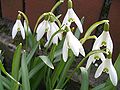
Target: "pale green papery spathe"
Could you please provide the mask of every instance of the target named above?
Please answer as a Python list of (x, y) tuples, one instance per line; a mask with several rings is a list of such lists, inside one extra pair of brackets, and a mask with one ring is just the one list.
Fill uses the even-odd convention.
[[(36, 34), (37, 32), (37, 41), (38, 41), (42, 38), (46, 31), (47, 33), (47, 41), (45, 45), (46, 46), (47, 46), (50, 40), (50, 39), (54, 33), (58, 30), (59, 30), (59, 28), (56, 24), (55, 22), (50, 22), (46, 20), (44, 20), (38, 25), (37, 29)], [(62, 37), (62, 34), (61, 33), (57, 33), (53, 38), (51, 42), (51, 43), (56, 44), (58, 44), (58, 37), (61, 41)]]
[(63, 20), (63, 21), (62, 25), (66, 25), (70, 26), (71, 24), (71, 22), (75, 22), (79, 29), (81, 33), (83, 32), (83, 28), (81, 22), (78, 17), (75, 13), (73, 9), (71, 8), (69, 8)]
[(80, 52), (83, 56), (85, 56), (85, 52), (83, 47), (79, 40), (75, 37), (71, 31), (68, 31), (66, 35), (65, 41), (64, 42), (62, 51), (63, 55), (63, 60), (66, 62), (68, 58), (68, 49), (71, 49), (76, 57), (77, 56), (78, 56)]
[(100, 65), (96, 71), (95, 76), (95, 78), (97, 78), (101, 75), (103, 71), (109, 74), (110, 79), (114, 86), (116, 86), (118, 81), (117, 77), (117, 73), (112, 63), (112, 60), (111, 59), (107, 59), (103, 61)]
[(18, 31), (20, 31), (23, 39), (25, 39), (25, 31), (23, 26), (20, 20), (18, 19), (17, 19), (13, 27), (12, 32), (12, 39), (14, 39)]

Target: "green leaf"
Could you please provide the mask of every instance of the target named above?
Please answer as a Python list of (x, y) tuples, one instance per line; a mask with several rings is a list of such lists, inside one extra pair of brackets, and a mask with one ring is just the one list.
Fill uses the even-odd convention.
[(20, 59), (22, 46), (22, 43), (21, 43), (17, 46), (17, 50), (16, 48), (13, 58), (12, 65), (12, 75), (17, 81), (18, 79), (18, 77), (20, 65)]
[(54, 88), (54, 86), (60, 75), (63, 69), (64, 69), (65, 63), (63, 60), (60, 60), (59, 64), (57, 66), (54, 71), (52, 75), (52, 80), (51, 78), (52, 84), (52, 88)]
[(26, 52), (24, 50), (22, 57), (21, 65), (22, 77), (22, 86), (23, 90), (30, 90), (30, 86), (28, 74), (27, 64), (26, 57)]
[(39, 56), (44, 63), (52, 69), (54, 69), (54, 66), (53, 65), (47, 56)]
[(1, 78), (0, 79), (0, 90), (4, 90), (3, 85)]
[(89, 84), (88, 72), (87, 72), (86, 68), (82, 67), (80, 67), (82, 77), (81, 88), (80, 90), (88, 90)]
[(3, 73), (11, 79), (18, 85), (20, 85), (20, 83), (13, 78), (9, 73), (7, 73), (0, 59), (0, 68)]
[(104, 88), (106, 84), (107, 83), (102, 83), (104, 84), (101, 84), (92, 89), (93, 90), (102, 90), (102, 88)]
[(42, 67), (46, 64), (42, 63), (40, 63), (36, 65), (29, 73), (29, 78), (30, 80), (33, 76), (34, 77), (35, 74), (41, 69), (42, 69)]
[(119, 56), (118, 56), (114, 65), (115, 68), (118, 76), (118, 80), (120, 80), (120, 53)]
[(10, 90), (10, 80), (9, 80), (3, 76), (1, 74), (0, 76), (0, 80), (1, 80), (4, 87), (8, 90)]

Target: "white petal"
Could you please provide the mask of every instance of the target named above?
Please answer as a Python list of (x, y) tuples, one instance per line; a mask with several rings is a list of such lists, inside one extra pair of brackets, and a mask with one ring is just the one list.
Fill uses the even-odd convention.
[[(57, 26), (55, 22), (53, 22), (53, 25), (57, 32), (59, 29), (59, 27)], [(58, 36), (61, 41), (62, 39), (62, 33), (61, 32), (56, 35)]]
[(63, 46), (62, 52), (63, 54), (63, 58), (64, 62), (66, 62), (68, 58), (68, 50), (67, 39), (65, 39)]
[(43, 20), (38, 26), (36, 32), (37, 34), (41, 29), (41, 28), (45, 22), (45, 20)]
[(103, 61), (97, 69), (95, 74), (95, 78), (97, 78), (101, 75), (104, 68), (104, 63)]
[(68, 31), (66, 37), (68, 41), (70, 49), (72, 50), (75, 56), (78, 56), (79, 54), (79, 43), (80, 43), (78, 39), (75, 37), (71, 31)]
[(69, 15), (69, 8), (63, 20), (62, 25), (62, 26), (67, 24), (68, 26), (68, 23), (70, 27), (69, 20), (68, 22), (69, 17), (68, 19)]
[(72, 8), (70, 9), (69, 9), (72, 15), (71, 15), (79, 29), (82, 34), (83, 32), (83, 28), (80, 20)]
[(37, 30), (37, 41), (39, 41), (43, 36), (45, 32), (46, 26), (46, 22), (44, 20), (42, 23), (38, 25)]
[(12, 32), (12, 39), (14, 39), (18, 31), (17, 28), (18, 30), (18, 21), (17, 19), (13, 27)]
[[(53, 34), (57, 31), (56, 28), (57, 30), (56, 25), (55, 23), (51, 23), (51, 29), (50, 27), (51, 31), (51, 37), (49, 38), (51, 38)], [(54, 43), (52, 44), (58, 44), (58, 38), (57, 33), (53, 38), (52, 42)]]
[(103, 41), (104, 36), (104, 32), (102, 32), (102, 33), (95, 41), (93, 45), (93, 46), (92, 50), (95, 50), (100, 49), (102, 41)]
[(92, 56), (89, 56), (88, 61), (87, 59), (86, 69), (88, 69), (92, 63), (95, 59), (94, 60), (94, 55), (90, 55)]
[(107, 43), (107, 47), (105, 48), (108, 48), (112, 54), (113, 50), (113, 43), (110, 35), (109, 32), (105, 32), (107, 33), (107, 41), (106, 41)]
[(106, 60), (104, 54), (102, 53), (98, 53), (99, 58), (103, 61), (105, 61)]
[(83, 47), (81, 43), (77, 43), (79, 44), (79, 49), (80, 55), (81, 53), (84, 57), (85, 56), (85, 52)]
[(110, 79), (114, 86), (116, 86), (118, 81), (117, 78), (117, 73), (113, 65), (112, 66), (112, 62), (113, 61), (109, 60), (110, 64), (109, 62), (109, 73)]

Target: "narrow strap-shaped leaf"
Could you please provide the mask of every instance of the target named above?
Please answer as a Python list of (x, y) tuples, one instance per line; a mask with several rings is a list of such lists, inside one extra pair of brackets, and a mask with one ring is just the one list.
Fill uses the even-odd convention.
[(52, 69), (54, 69), (54, 66), (53, 65), (47, 56), (39, 56), (44, 63)]
[(26, 52), (24, 51), (22, 55), (21, 67), (22, 75), (22, 86), (23, 90), (30, 90), (30, 84), (28, 74), (27, 64), (26, 57)]
[[(2, 80), (0, 77), (0, 90), (4, 90)], [(1, 76), (1, 72), (0, 74)]]
[(42, 70), (42, 67), (46, 64), (42, 63), (40, 63), (34, 67), (29, 73), (29, 79), (31, 79), (41, 68)]
[(0, 80), (1, 80), (4, 87), (8, 90), (10, 90), (10, 80), (9, 80), (3, 76), (1, 74), (0, 76)]
[(115, 68), (117, 72), (118, 78), (119, 81), (120, 79), (120, 53), (114, 65)]
[(20, 83), (13, 78), (9, 73), (7, 73), (0, 59), (0, 68), (3, 73), (11, 79), (18, 85), (20, 85)]
[(64, 69), (65, 63), (63, 60), (61, 60), (55, 69), (52, 75), (52, 80), (51, 78), (52, 84), (52, 88), (54, 88), (54, 86), (60, 75), (63, 69)]
[(81, 86), (80, 90), (88, 90), (89, 84), (88, 73), (86, 69), (87, 68), (81, 67), (80, 67), (82, 79)]
[(13, 58), (12, 65), (12, 75), (17, 81), (18, 79), (18, 77), (20, 65), (20, 59), (22, 46), (22, 43), (21, 43), (17, 46), (17, 50), (16, 48)]

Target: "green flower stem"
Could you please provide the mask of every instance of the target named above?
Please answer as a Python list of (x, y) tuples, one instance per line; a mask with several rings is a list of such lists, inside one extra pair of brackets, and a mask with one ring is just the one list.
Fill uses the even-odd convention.
[(61, 0), (57, 2), (51, 10), (51, 12), (54, 12), (57, 7), (61, 5), (60, 4), (64, 2), (64, 0)]
[(74, 74), (79, 68), (80, 67), (82, 66), (85, 61), (86, 61), (89, 56), (94, 54), (97, 53), (105, 53), (105, 54), (107, 53), (103, 50), (105, 49), (101, 50), (95, 50), (90, 52), (85, 56), (87, 57), (84, 57), (74, 70), (71, 74), (67, 79), (63, 85), (62, 88), (64, 87), (67, 82), (71, 79)]
[(95, 23), (91, 26), (90, 25), (90, 29), (89, 27), (84, 37), (81, 41), (82, 45), (87, 39), (87, 37), (89, 37), (91, 33), (95, 30), (96, 27), (104, 23), (108, 23), (110, 21), (108, 20), (101, 20), (103, 21), (99, 21)]
[(59, 27), (61, 27), (61, 22), (59, 20), (53, 13), (49, 12), (50, 16), (52, 16), (58, 24)]

